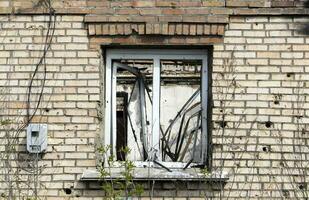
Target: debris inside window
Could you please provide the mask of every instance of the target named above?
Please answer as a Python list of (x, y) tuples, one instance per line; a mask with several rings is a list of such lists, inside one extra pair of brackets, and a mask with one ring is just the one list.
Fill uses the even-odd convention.
[(163, 60), (161, 63), (161, 80), (160, 87), (161, 91), (160, 108), (160, 118), (162, 149), (162, 161), (185, 162), (200, 161), (200, 155), (198, 155), (200, 145), (201, 136), (200, 127), (201, 116), (200, 91), (201, 61), (191, 60)]
[[(152, 69), (153, 65), (151, 61), (147, 60), (122, 60), (114, 63), (117, 68), (117, 94), (126, 94), (128, 98), (128, 102), (122, 105), (126, 105), (126, 107), (122, 109), (126, 112), (127, 120), (122, 122), (127, 124), (122, 124), (117, 121), (117, 131), (119, 126), (122, 127), (129, 127), (127, 130), (127, 141), (123, 142), (131, 148), (132, 153), (128, 155), (128, 159), (135, 160), (143, 161), (147, 159), (147, 153), (149, 141), (149, 134), (151, 130), (152, 102), (151, 98), (152, 94), (151, 88), (152, 82)], [(121, 101), (120, 97), (117, 97), (117, 108), (121, 107)], [(122, 138), (118, 138), (117, 136), (117, 141), (124, 139)], [(120, 148), (117, 148), (117, 152), (119, 152)]]
[[(207, 95), (201, 91), (207, 92), (207, 85), (203, 87), (202, 83), (207, 83), (207, 72), (203, 66), (206, 66), (204, 57), (184, 56), (171, 56), (174, 58), (160, 58), (149, 55), (150, 59), (136, 55), (132, 57), (126, 56), (110, 59), (109, 71), (106, 77), (111, 83), (110, 91), (107, 91), (107, 100), (110, 95), (110, 110), (107, 109), (106, 115), (110, 116), (111, 122), (106, 119), (106, 125), (111, 124), (110, 129), (106, 128), (107, 131), (111, 129), (111, 134), (106, 138), (113, 145), (111, 153), (116, 155), (118, 161), (128, 160), (144, 162), (148, 161), (169, 171), (169, 166), (175, 166), (183, 168), (204, 164), (207, 145)], [(125, 155), (121, 154), (121, 148), (128, 146), (131, 150), (129, 154)]]

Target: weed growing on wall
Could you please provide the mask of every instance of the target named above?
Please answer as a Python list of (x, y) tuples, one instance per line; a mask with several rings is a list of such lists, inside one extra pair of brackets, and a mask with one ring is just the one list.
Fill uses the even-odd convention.
[[(119, 200), (124, 198), (127, 199), (130, 197), (134, 197), (139, 196), (144, 192), (142, 185), (134, 183), (134, 172), (135, 166), (133, 162), (128, 160), (122, 161), (115, 161), (115, 157), (112, 155), (108, 155), (109, 149), (110, 151), (111, 146), (102, 146), (98, 148), (98, 152), (105, 158), (107, 166), (102, 159), (102, 165), (98, 166), (98, 168), (102, 182), (102, 189), (105, 191), (105, 195), (108, 200)], [(127, 147), (120, 148), (120, 150), (125, 156), (129, 154), (131, 150)], [(116, 167), (121, 169), (119, 177), (114, 177), (113, 170)]]
[(4, 98), (1, 93), (3, 103), (0, 106), (0, 112), (4, 114), (0, 118), (0, 127), (1, 135), (3, 136), (0, 142), (0, 170), (3, 175), (0, 180), (2, 182), (2, 186), (0, 190), (0, 199), (7, 200), (35, 199), (38, 199), (38, 188), (40, 187), (40, 183), (39, 178), (44, 167), (39, 165), (40, 154), (29, 154), (24, 151), (22, 133), (18, 131), (19, 123), (19, 117), (13, 117), (7, 104), (5, 103)]

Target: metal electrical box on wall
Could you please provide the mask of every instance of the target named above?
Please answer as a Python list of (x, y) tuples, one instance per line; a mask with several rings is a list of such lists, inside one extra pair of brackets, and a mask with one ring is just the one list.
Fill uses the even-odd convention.
[(47, 149), (47, 124), (29, 124), (27, 128), (27, 151), (30, 153), (40, 153)]

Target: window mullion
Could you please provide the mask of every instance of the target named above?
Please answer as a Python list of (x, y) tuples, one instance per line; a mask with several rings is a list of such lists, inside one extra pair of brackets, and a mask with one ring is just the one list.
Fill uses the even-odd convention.
[(208, 93), (208, 68), (207, 59), (203, 59), (202, 66), (202, 72), (201, 77), (202, 75), (201, 86), (201, 94), (202, 114), (202, 125), (201, 129), (202, 135), (202, 157), (201, 159), (203, 163), (205, 163), (207, 158), (208, 150), (208, 142), (207, 117)]
[(112, 129), (109, 130), (112, 130), (110, 134), (111, 135), (111, 139), (110, 139), (112, 147), (111, 152), (112, 155), (114, 155), (117, 153), (116, 150), (116, 146), (117, 126), (117, 105), (117, 65), (114, 65), (113, 63), (112, 70), (112, 80), (111, 78), (112, 85), (111, 89), (112, 97), (112, 113)]
[(105, 81), (105, 88), (106, 86), (105, 95), (105, 105), (106, 103), (105, 110), (105, 131), (104, 142), (105, 146), (110, 145), (111, 143), (111, 131), (110, 133), (111, 127), (111, 117), (113, 113), (110, 111), (112, 111), (111, 107), (112, 103), (112, 93), (111, 95), (112, 87), (112, 72), (111, 59), (107, 59), (106, 64), (106, 69), (105, 74), (106, 72)]
[(161, 160), (160, 143), (160, 70), (160, 60), (158, 57), (154, 59), (153, 78), (153, 105), (152, 110), (153, 108), (152, 115), (153, 113), (152, 119), (153, 123), (152, 132), (150, 135), (151, 139), (151, 145), (150, 145), (152, 148), (156, 153), (158, 160)]

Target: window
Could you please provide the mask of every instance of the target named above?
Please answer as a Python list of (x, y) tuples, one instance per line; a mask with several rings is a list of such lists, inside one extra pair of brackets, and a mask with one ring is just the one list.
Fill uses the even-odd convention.
[[(208, 145), (207, 120), (208, 88), (207, 50), (151, 49), (107, 49), (106, 54), (105, 83), (105, 123), (104, 144), (112, 146), (110, 153), (115, 156), (117, 160), (129, 159), (141, 164), (146, 161), (165, 166), (170, 166), (187, 167), (190, 165), (203, 165), (206, 161)], [(119, 151), (123, 146), (127, 146), (131, 149), (131, 153), (127, 155), (127, 158)]]

